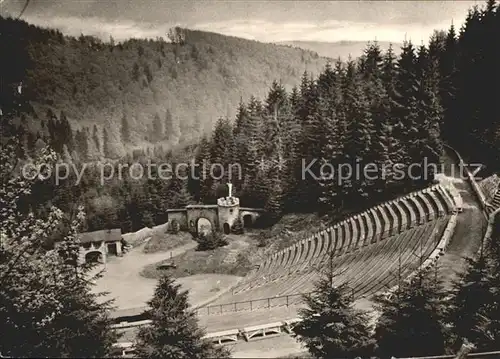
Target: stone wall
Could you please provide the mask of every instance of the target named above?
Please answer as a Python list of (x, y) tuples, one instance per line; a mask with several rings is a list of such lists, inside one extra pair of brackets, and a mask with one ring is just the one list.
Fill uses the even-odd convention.
[(169, 209), (168, 211), (167, 209), (168, 217), (168, 223), (167, 228), (171, 230), (171, 224), (173, 220), (175, 220), (179, 223), (181, 231), (182, 230), (188, 230), (188, 221), (187, 210), (185, 209)]
[(246, 208), (240, 208), (240, 217), (242, 221), (244, 224), (245, 226), (245, 217), (249, 216), (250, 219), (251, 217), (251, 223), (254, 224), (258, 218), (262, 215), (263, 211), (258, 209)]
[(250, 216), (252, 225), (263, 212), (263, 209), (245, 208), (240, 209), (239, 204), (239, 199), (235, 197), (227, 198), (219, 198), (217, 205), (189, 205), (182, 209), (171, 209), (167, 210), (168, 216), (168, 223), (167, 227), (170, 231), (172, 221), (176, 220), (179, 224), (182, 231), (196, 232), (198, 228), (198, 219), (205, 218), (211, 223), (212, 229), (218, 229), (224, 232), (224, 224), (228, 224), (231, 229), (238, 218), (243, 221), (245, 216)]
[(198, 219), (202, 218), (206, 218), (211, 224), (213, 229), (218, 228), (219, 223), (218, 220), (218, 209), (216, 205), (191, 205), (186, 207), (187, 211), (187, 220), (189, 231), (196, 231), (197, 229)]

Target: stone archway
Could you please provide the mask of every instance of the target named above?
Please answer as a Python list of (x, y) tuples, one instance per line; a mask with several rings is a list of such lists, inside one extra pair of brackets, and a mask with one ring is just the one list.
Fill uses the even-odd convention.
[(196, 233), (199, 234), (203, 233), (206, 234), (210, 234), (215, 229), (213, 228), (212, 227), (212, 222), (208, 219), (204, 217), (200, 217), (196, 222)]
[(85, 254), (85, 262), (88, 263), (104, 263), (104, 259), (103, 254), (101, 251), (91, 251)]
[(228, 223), (224, 223), (223, 225), (223, 229), (225, 234), (230, 234), (230, 225)]

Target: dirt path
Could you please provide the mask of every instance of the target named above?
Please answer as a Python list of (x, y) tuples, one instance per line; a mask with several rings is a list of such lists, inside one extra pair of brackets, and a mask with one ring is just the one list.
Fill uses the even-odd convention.
[[(480, 205), (472, 188), (468, 181), (461, 178), (458, 170), (458, 158), (449, 150), (445, 159), (445, 163), (444, 173), (457, 189), (462, 197), (464, 206), (463, 212), (459, 214), (456, 228), (449, 245), (445, 252), (444, 256), (439, 259), (439, 274), (446, 287), (450, 287), (457, 274), (465, 268), (466, 264), (465, 258), (473, 256), (477, 253), (480, 247), (486, 226), (486, 220), (481, 210)], [(453, 163), (456, 169), (453, 171)]]
[(139, 273), (145, 265), (158, 262), (162, 260), (170, 258), (170, 255), (176, 256), (196, 247), (197, 243), (193, 241), (185, 245), (172, 249), (172, 251), (147, 254), (141, 251), (145, 244), (140, 245), (121, 257), (116, 257), (110, 258), (110, 261), (100, 268), (96, 268), (96, 271), (100, 270), (104, 270), (103, 277), (97, 280), (94, 290), (97, 292), (109, 292), (107, 299), (115, 299), (115, 305), (120, 308), (130, 308), (144, 305), (145, 297), (150, 298), (157, 280), (148, 279), (141, 277)]
[[(178, 256), (196, 247), (197, 242), (192, 241), (169, 251), (147, 254), (142, 251), (145, 244), (136, 247), (122, 257), (112, 257), (104, 269), (103, 277), (97, 280), (94, 292), (108, 292), (102, 299), (113, 299), (116, 313), (141, 312), (152, 295), (158, 280), (145, 278), (139, 274), (146, 265), (157, 263), (168, 258)], [(231, 275), (215, 274), (200, 274), (177, 279), (176, 282), (181, 285), (183, 290), (189, 290), (189, 300), (191, 305), (195, 307), (215, 299), (237, 283), (241, 277)]]
[(300, 357), (300, 354), (306, 351), (304, 347), (292, 337), (286, 334), (282, 334), (277, 336), (264, 339), (257, 342), (247, 342), (241, 341), (233, 345), (227, 345), (233, 358), (278, 358), (292, 355), (296, 355)]
[(95, 271), (104, 270), (105, 276), (98, 283), (98, 285), (104, 279), (121, 278), (138, 274), (145, 265), (156, 263), (174, 256), (180, 255), (191, 249), (195, 248), (197, 244), (194, 240), (182, 246), (178, 247), (166, 252), (149, 253), (144, 253), (143, 250), (146, 242), (132, 249), (121, 257), (110, 257), (108, 263), (95, 269)]

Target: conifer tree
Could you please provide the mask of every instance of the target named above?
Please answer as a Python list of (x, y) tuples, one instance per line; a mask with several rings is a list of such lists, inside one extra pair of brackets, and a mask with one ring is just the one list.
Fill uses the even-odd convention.
[(80, 137), (79, 141), (76, 137), (79, 134), (75, 134), (75, 141), (77, 146), (78, 151), (80, 155), (80, 159), (84, 161), (88, 161), (91, 158), (92, 141), (88, 127), (85, 127), (80, 130)]
[(383, 59), (382, 52), (378, 43), (375, 40), (373, 43), (369, 43), (365, 49), (362, 58), (361, 62), (360, 71), (365, 79), (369, 79), (378, 78), (382, 76)]
[(236, 119), (234, 125), (234, 135), (237, 136), (239, 135), (247, 120), (248, 115), (247, 108), (246, 104), (243, 101), (241, 97), (239, 102), (236, 115)]
[(159, 280), (152, 299), (148, 303), (149, 308), (146, 312), (151, 319), (151, 324), (140, 328), (135, 347), (139, 357), (153, 359), (184, 359), (196, 358), (200, 359), (209, 358), (230, 358), (229, 352), (223, 347), (217, 347), (202, 338), (204, 333), (198, 326), (196, 314), (190, 310), (187, 291), (180, 291), (180, 284), (175, 284), (171, 278), (164, 276)]
[[(399, 145), (399, 152), (401, 155), (401, 164), (407, 167), (411, 164), (420, 161), (419, 150), (419, 146), (418, 109), (418, 101), (416, 93), (416, 86), (417, 76), (415, 48), (411, 42), (405, 42), (397, 62), (397, 74), (394, 98), (392, 102), (392, 119), (398, 119), (394, 127), (394, 135)], [(411, 186), (412, 182), (405, 176), (406, 184)]]
[(103, 128), (103, 154), (105, 158), (110, 158), (112, 155), (111, 145), (110, 140), (107, 129), (105, 128)]
[(121, 128), (121, 132), (122, 142), (126, 144), (130, 143), (131, 138), (130, 127), (129, 122), (126, 115), (124, 114), (122, 118)]
[(60, 116), (59, 126), (60, 128), (60, 138), (59, 140), (61, 144), (61, 149), (62, 151), (62, 146), (66, 145), (67, 146), (69, 150), (73, 150), (74, 146), (73, 132), (72, 131), (71, 126), (64, 111), (61, 111)]
[(246, 120), (241, 122), (241, 130), (238, 136), (238, 142), (236, 146), (241, 147), (238, 152), (240, 154), (238, 159), (243, 168), (245, 178), (241, 186), (246, 188), (246, 190), (251, 191), (251, 187), (254, 185), (251, 180), (256, 178), (258, 171), (257, 165), (258, 166), (264, 154), (263, 138), (264, 132), (262, 120), (263, 114), (262, 104), (254, 97), (251, 97), (247, 108), (247, 115)]
[(500, 216), (495, 219), (491, 238), (485, 245), (478, 259), (469, 259), (467, 268), (455, 283), (452, 293), (452, 305), (449, 314), (449, 320), (453, 326), (455, 337), (455, 347), (459, 346), (463, 340), (467, 340), (474, 344), (478, 351), (490, 351), (497, 350), (500, 337), (500, 243)]
[[(420, 106), (418, 120), (420, 143), (420, 158), (427, 158), (428, 163), (439, 163), (443, 148), (440, 137), (440, 130), (442, 126), (443, 118), (443, 110), (439, 93), (439, 71), (437, 58), (422, 50), (423, 59), (419, 61), (422, 67), (421, 72), (421, 77), (417, 83), (418, 89), (418, 95)], [(433, 178), (427, 179), (432, 180)]]
[[(218, 167), (214, 167), (214, 177), (219, 178), (221, 175), (228, 176), (228, 165), (232, 163), (234, 152), (234, 142), (232, 125), (227, 118), (220, 118), (217, 122), (213, 134), (211, 144), (211, 163)], [(224, 169), (222, 170), (221, 165)]]
[(349, 63), (346, 74), (345, 93), (344, 91), (346, 117), (348, 124), (348, 133), (345, 148), (345, 154), (354, 174), (349, 184), (351, 188), (346, 191), (352, 201), (358, 201), (367, 196), (371, 182), (365, 177), (363, 168), (368, 163), (372, 162), (372, 149), (374, 138), (375, 129), (371, 112), (370, 111), (370, 103), (366, 95), (364, 86), (357, 74), (353, 63)]
[(344, 358), (369, 357), (373, 349), (373, 345), (367, 324), (368, 320), (367, 314), (355, 308), (346, 283), (338, 286), (334, 283), (336, 276), (332, 261), (315, 286), (315, 291), (309, 294), (304, 295), (304, 301), (308, 308), (300, 309), (299, 314), (302, 320), (294, 326), (293, 331), (298, 341), (304, 344), (314, 358)]
[(101, 153), (102, 148), (101, 147), (99, 136), (98, 129), (96, 125), (94, 125), (93, 130), (93, 136), (92, 136), (94, 144), (98, 154)]
[(387, 190), (396, 185), (395, 172), (396, 166), (400, 163), (400, 158), (398, 154), (398, 149), (397, 142), (393, 135), (392, 127), (390, 124), (390, 120), (386, 119), (381, 122), (378, 126), (373, 148), (374, 156), (375, 160), (374, 161), (378, 171), (374, 183), (374, 191), (382, 197)]
[(449, 132), (452, 133), (452, 128), (456, 121), (455, 112), (453, 108), (453, 99), (456, 95), (457, 87), (458, 43), (455, 28), (452, 24), (447, 34), (444, 49), (439, 59), (440, 77), (440, 96), (445, 110), (443, 127), (442, 128), (447, 136)]
[[(340, 210), (339, 202), (340, 186), (338, 182), (338, 173), (334, 173), (341, 165), (343, 147), (345, 144), (345, 138), (342, 137), (341, 124), (338, 117), (339, 109), (339, 93), (333, 92), (333, 96), (326, 99), (320, 98), (320, 107), (323, 109), (320, 118), (320, 125), (319, 130), (322, 137), (321, 142), (322, 142), (320, 158), (325, 163), (323, 173), (319, 173), (322, 178), (320, 181), (321, 191), (321, 195), (319, 198), (319, 202), (326, 211)], [(340, 91), (340, 84), (333, 84), (330, 86), (338, 86), (337, 90)]]
[(302, 131), (302, 125), (299, 117), (300, 95), (298, 88), (294, 87), (291, 92), (289, 98), (289, 108), (286, 115), (287, 117), (285, 121), (280, 124), (282, 136), (282, 145), (284, 156), (284, 160), (286, 165), (282, 177), (283, 178), (282, 182), (285, 197), (284, 200), (284, 211), (294, 211), (294, 196), (295, 190), (299, 185), (300, 178), (297, 178), (296, 173), (297, 164), (300, 164), (301, 159), (300, 156), (300, 147)]
[[(307, 211), (316, 207), (321, 193), (321, 188), (317, 179), (319, 173), (320, 143), (318, 143), (318, 136), (320, 136), (318, 129), (318, 121), (320, 117), (318, 88), (306, 71), (302, 77), (300, 89), (301, 93), (301, 101), (299, 107), (298, 114), (299, 120), (302, 125), (301, 138), (298, 145), (297, 158), (297, 162), (291, 164), (294, 168), (295, 177), (298, 185), (295, 190), (296, 194), (295, 205)], [(302, 170), (309, 167), (309, 171)]]
[(271, 177), (269, 181), (269, 189), (267, 195), (267, 200), (265, 206), (266, 213), (270, 221), (270, 224), (273, 224), (278, 221), (281, 217), (283, 213), (283, 189), (281, 181), (279, 169), (274, 169), (270, 171)]
[(458, 281), (454, 283), (452, 304), (449, 313), (449, 320), (452, 324), (455, 337), (454, 347), (457, 349), (465, 338), (472, 343), (478, 343), (482, 337), (481, 330), (481, 324), (485, 308), (491, 299), (490, 286), (488, 279), (488, 264), (485, 256), (481, 256), (476, 260), (472, 259), (468, 259), (468, 264), (465, 272), (461, 274)]
[(183, 208), (188, 205), (192, 203), (192, 197), (188, 190), (187, 190), (186, 186), (183, 185), (180, 191), (181, 192), (178, 192), (174, 198), (175, 208)]
[(445, 327), (445, 317), (446, 305), (444, 299), (445, 293), (437, 277), (432, 272), (419, 272), (411, 282), (402, 282), (391, 299), (379, 297), (377, 309), (381, 313), (375, 329), (375, 337), (378, 346), (377, 354), (382, 357), (399, 356), (397, 357), (441, 355), (445, 352), (447, 336), (447, 331)]
[(156, 113), (154, 118), (153, 120), (152, 127), (153, 133), (152, 131), (151, 138), (155, 141), (160, 141), (164, 136), (164, 131), (165, 133), (163, 121), (162, 122), (158, 113)]

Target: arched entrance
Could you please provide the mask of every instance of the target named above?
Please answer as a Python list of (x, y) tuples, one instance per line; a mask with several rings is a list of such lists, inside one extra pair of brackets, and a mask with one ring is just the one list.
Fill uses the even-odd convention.
[(101, 252), (99, 251), (92, 251), (85, 254), (85, 262), (88, 263), (103, 263), (103, 256)]
[(223, 229), (225, 234), (230, 234), (230, 225), (228, 223), (224, 223), (223, 225)]
[(204, 233), (205, 234), (209, 234), (213, 231), (212, 224), (207, 218), (202, 217), (197, 220), (197, 222), (196, 229), (198, 234)]
[(249, 214), (243, 216), (243, 223), (245, 228), (251, 227), (253, 223), (253, 220), (251, 215)]

